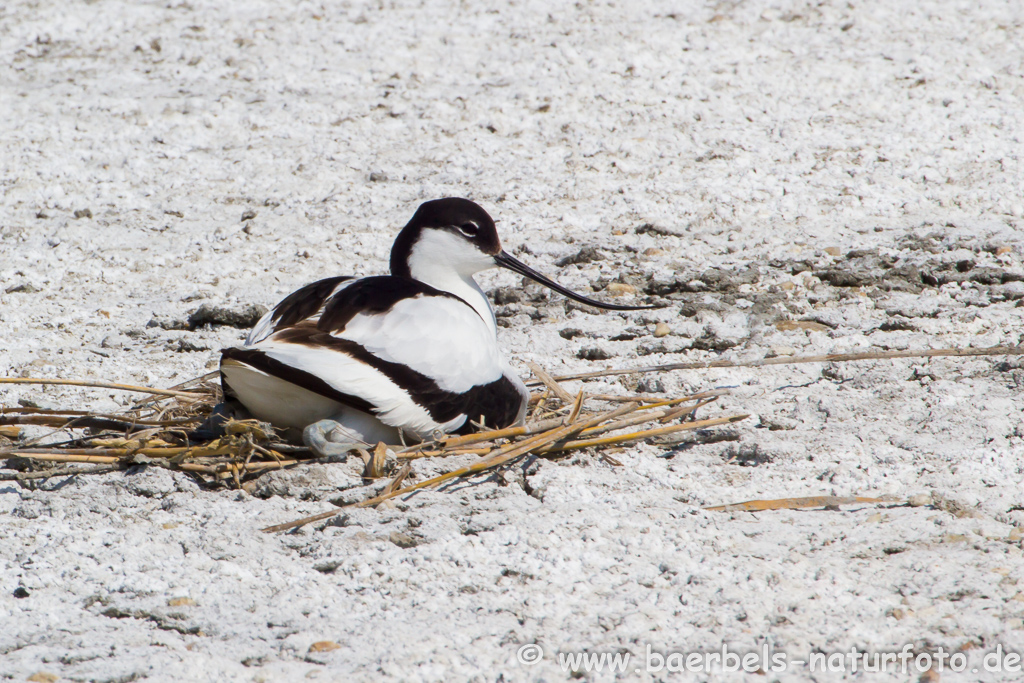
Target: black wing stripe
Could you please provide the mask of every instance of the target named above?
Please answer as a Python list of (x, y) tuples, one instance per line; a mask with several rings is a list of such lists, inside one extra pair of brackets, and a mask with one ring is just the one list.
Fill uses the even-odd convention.
[[(222, 351), (222, 364), (225, 359), (232, 359), (250, 366), (255, 369), (342, 404), (370, 414), (375, 414), (374, 406), (363, 398), (341, 392), (316, 375), (300, 370), (271, 357), (258, 349), (227, 348)], [(222, 382), (226, 395), (230, 390), (222, 373)]]
[(290, 294), (275, 307), (272, 318), (274, 331), (289, 327), (317, 313), (323, 306), (337, 286), (344, 281), (351, 280), (353, 276), (338, 276), (321, 280), (307, 285)]
[[(384, 360), (374, 355), (358, 343), (336, 337), (306, 324), (280, 331), (274, 335), (274, 341), (290, 343), (339, 351), (381, 372), (410, 396), (415, 403), (423, 407), (435, 422), (444, 423), (466, 414), (469, 418), (457, 431), (464, 434), (475, 430), (470, 421), (482, 422), (490, 427), (499, 428), (511, 425), (517, 417), (523, 399), (515, 385), (504, 375), (493, 382), (475, 386), (462, 394), (441, 389), (433, 379), (403, 364)], [(316, 380), (328, 387), (322, 380)]]

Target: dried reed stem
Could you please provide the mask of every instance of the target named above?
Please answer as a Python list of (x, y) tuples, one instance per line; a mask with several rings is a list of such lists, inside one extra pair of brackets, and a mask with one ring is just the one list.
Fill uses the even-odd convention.
[(566, 442), (559, 445), (534, 450), (536, 454), (546, 454), (599, 446), (615, 445), (681, 431), (698, 429), (736, 422), (746, 419), (749, 415), (744, 414), (684, 423), (608, 437), (587, 439)]
[(13, 384), (27, 384), (64, 385), (113, 389), (134, 392), (197, 399), (203, 398), (205, 394), (167, 389), (160, 389), (101, 381), (62, 379), (16, 378), (0, 378), (0, 383)]
[(716, 400), (716, 398), (711, 398), (695, 405), (675, 409), (667, 408), (652, 414), (640, 415), (591, 428), (583, 431), (580, 436), (592, 436), (655, 420), (662, 420), (675, 419), (694, 412), (700, 408)]
[[(51, 427), (62, 429), (74, 428), (81, 429), (89, 428), (110, 431), (132, 431), (152, 426), (173, 426), (165, 421), (126, 421), (122, 419), (84, 415), (79, 416), (54, 414), (50, 415), (0, 415), (0, 425), (31, 425)], [(179, 421), (173, 424), (183, 424), (196, 423), (198, 418), (184, 421)]]
[[(960, 357), (1002, 355), (1024, 355), (1024, 345), (1017, 346), (1001, 346), (978, 348), (945, 348), (941, 349), (882, 351), (841, 354), (828, 354), (813, 356), (779, 357), (747, 361), (731, 361), (723, 360), (675, 363), (634, 368), (612, 369), (552, 377), (556, 381), (566, 381), (638, 373), (666, 372), (676, 370), (686, 370), (718, 368), (756, 367), (821, 362), (841, 362), (906, 358), (933, 357)], [(532, 380), (527, 385), (538, 385), (540, 381)]]
[(122, 458), (111, 456), (70, 454), (69, 453), (49, 451), (50, 452), (41, 452), (25, 453), (19, 452), (11, 454), (17, 457), (24, 457), (43, 461), (64, 462), (104, 463), (107, 464), (119, 462)]
[(42, 416), (57, 417), (64, 416), (70, 419), (77, 417), (88, 417), (122, 421), (141, 426), (151, 426), (158, 427), (182, 425), (198, 422), (204, 418), (198, 416), (158, 420), (127, 418), (125, 414), (94, 413), (89, 411), (75, 410), (47, 409), (22, 407), (0, 407), (0, 421), (9, 416)]
[(527, 361), (526, 363), (537, 379), (541, 381), (551, 392), (565, 403), (570, 404), (574, 401), (574, 397), (564, 388), (556, 382), (550, 374), (540, 366), (532, 362)]
[(815, 507), (829, 507), (847, 504), (864, 503), (869, 504), (887, 502), (880, 498), (857, 497), (817, 496), (815, 497), (789, 498), (765, 500), (754, 500), (738, 503), (705, 507), (704, 510), (725, 512), (740, 511), (763, 511), (785, 509), (797, 509)]
[[(153, 458), (173, 458), (177, 457), (192, 458), (231, 455), (237, 453), (240, 448), (230, 445), (219, 445), (217, 446), (120, 448), (102, 448), (61, 449), (60, 452), (75, 455), (98, 455), (120, 458), (142, 455)], [(12, 454), (31, 456), (41, 453), (53, 452), (53, 449), (35, 449), (27, 448), (17, 450)]]
[[(374, 506), (392, 498), (501, 465), (532, 450), (560, 440), (579, 432), (586, 428), (607, 420), (616, 418), (636, 410), (638, 406), (632, 405), (619, 408), (570, 425), (566, 425), (501, 448), (496, 451), (490, 456), (468, 466), (417, 483), (403, 488), (387, 492), (370, 499), (344, 507), (365, 507)], [(262, 530), (271, 533), (288, 530), (336, 516), (342, 512), (342, 508), (291, 522), (268, 527)]]
[[(198, 386), (204, 382), (220, 376), (219, 370), (215, 370), (200, 376), (191, 379), (168, 388), (168, 390), (175, 391), (183, 391), (193, 387)], [(147, 404), (161, 400), (153, 397), (137, 401), (133, 408), (141, 408)]]

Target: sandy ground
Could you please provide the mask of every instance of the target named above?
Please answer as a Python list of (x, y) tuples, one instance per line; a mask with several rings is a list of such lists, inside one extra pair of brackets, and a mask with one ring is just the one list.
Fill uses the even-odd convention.
[[(500, 340), (516, 364), (537, 361), (555, 373), (714, 358), (1021, 343), (1024, 297), (1024, 12), (1018, 2), (578, 2), (149, 2), (15, 2), (0, 4), (0, 374), (171, 385), (215, 368), (218, 349), (244, 336), (236, 327), (174, 329), (201, 305), (270, 305), (301, 284), (336, 273), (382, 273), (394, 233), (425, 198), (468, 195), (495, 215), (507, 249), (568, 285), (601, 297), (615, 280), (672, 302), (658, 312), (591, 313), (529, 289), (501, 307)], [(918, 673), (820, 671), (803, 664), (813, 652), (961, 652), (968, 668), (921, 681), (1021, 680), (1022, 673), (986, 671), (984, 656), (1024, 644), (1024, 422), (1021, 411), (1024, 368), (1018, 356), (675, 372), (586, 383), (588, 392), (733, 390), (718, 410), (752, 413), (723, 438), (638, 446), (616, 454), (620, 468), (589, 455), (524, 463), (510, 471), (278, 536), (258, 530), (367, 495), (355, 461), (268, 475), (253, 493), (203, 489), (187, 476), (149, 469), (35, 482), (0, 481), (0, 677), (35, 681), (236, 680), (558, 681), (570, 678), (558, 653), (630, 654), (625, 671), (578, 672), (586, 680), (917, 681)], [(915, 497), (920, 505), (728, 514), (701, 507), (750, 499), (820, 494)], [(673, 673), (671, 653), (759, 651), (765, 641), (786, 657), (784, 669), (757, 673)], [(0, 403), (119, 410), (133, 397), (110, 391), (11, 385), (0, 387)], [(487, 289), (518, 285), (512, 273), (482, 276)], [(578, 263), (555, 265), (586, 247), (598, 248)], [(419, 477), (451, 466), (424, 462)], [(651, 336), (657, 322), (667, 322), (671, 335)]]

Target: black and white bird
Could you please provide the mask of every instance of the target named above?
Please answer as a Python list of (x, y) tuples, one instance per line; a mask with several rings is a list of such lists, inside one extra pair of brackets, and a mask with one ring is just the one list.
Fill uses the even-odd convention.
[(424, 202), (397, 236), (390, 253), (390, 276), (328, 278), (308, 285), (287, 296), (258, 322), (242, 346), (223, 350), (220, 367), (225, 399), (239, 402), (250, 415), (279, 427), (301, 429), (305, 444), (321, 455), (332, 455), (379, 442), (398, 443), (401, 437), (422, 441), (443, 433), (473, 432), (475, 423), (498, 429), (524, 421), (529, 393), (498, 347), (496, 319), (487, 298), (472, 276), (493, 266), (511, 269), (572, 299), (603, 309), (632, 310), (650, 307), (609, 304), (588, 299), (553, 282), (503, 251), (492, 218), (476, 203), (457, 197)]

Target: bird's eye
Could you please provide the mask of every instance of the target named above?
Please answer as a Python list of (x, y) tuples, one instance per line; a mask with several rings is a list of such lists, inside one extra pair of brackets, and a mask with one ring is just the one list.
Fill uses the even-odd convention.
[(478, 225), (474, 222), (467, 222), (459, 226), (459, 230), (465, 235), (470, 237), (474, 237), (478, 234), (480, 229)]

